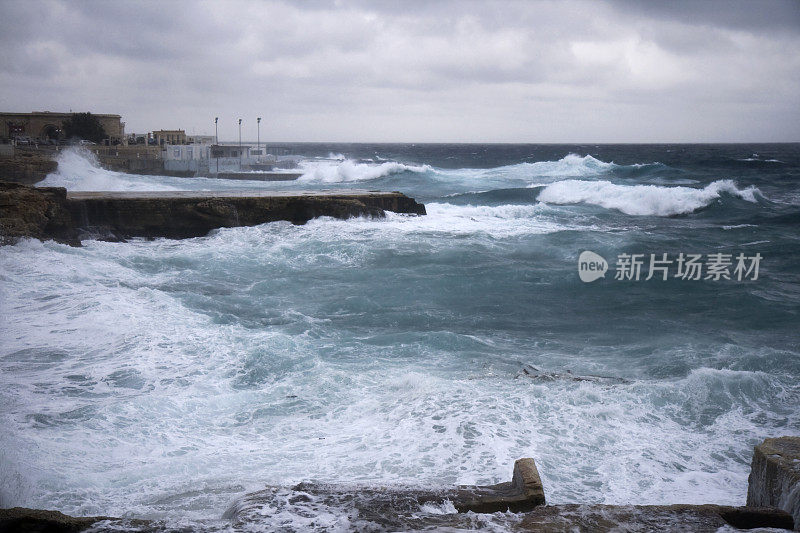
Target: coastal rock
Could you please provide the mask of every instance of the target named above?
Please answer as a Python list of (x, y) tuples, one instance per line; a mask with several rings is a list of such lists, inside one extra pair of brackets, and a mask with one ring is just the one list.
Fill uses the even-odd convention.
[(0, 181), (0, 243), (12, 243), (22, 237), (54, 240), (71, 244), (77, 244), (79, 237), (114, 241), (137, 237), (152, 238), (164, 237), (177, 239), (204, 236), (216, 228), (250, 226), (282, 220), (301, 225), (316, 217), (327, 216), (342, 219), (354, 217), (384, 217), (386, 211), (420, 215), (425, 215), (425, 206), (398, 192), (345, 191), (301, 192), (240, 191), (230, 192), (106, 192), (68, 193), (62, 188), (36, 188)]
[(582, 382), (585, 381), (608, 385), (627, 384), (631, 381), (618, 377), (594, 375), (579, 375), (573, 374), (569, 369), (562, 373), (543, 371), (531, 365), (526, 365), (516, 374), (515, 379), (522, 376), (539, 381), (546, 382), (561, 380), (566, 381)]
[(57, 162), (49, 157), (49, 155), (32, 151), (24, 151), (17, 149), (11, 157), (0, 157), (0, 180), (11, 182), (27, 184), (34, 184), (44, 179), (48, 173), (54, 172), (57, 168)]
[(749, 479), (747, 499), (747, 506), (771, 506), (785, 510), (793, 516), (795, 524), (795, 530), (800, 530), (800, 437), (785, 436), (778, 438), (768, 438), (754, 448), (754, 452)]
[(20, 184), (0, 181), (0, 244), (11, 244), (24, 237), (30, 237), (44, 240), (49, 239), (72, 244), (79, 244), (77, 238), (78, 232), (74, 226), (67, 199), (66, 188), (35, 188)]
[(109, 520), (118, 520), (108, 517), (73, 517), (57, 511), (32, 509), (16, 507), (8, 509), (0, 509), (0, 530), (4, 533), (25, 533), (36, 532), (59, 533), (74, 533), (83, 531), (98, 522)]
[(791, 527), (792, 521), (791, 516), (781, 510), (769, 508), (747, 508), (712, 505), (670, 505), (626, 506), (566, 504), (541, 507), (526, 514), (516, 530), (543, 533), (558, 533), (573, 531), (599, 533), (627, 531), (683, 531), (697, 533), (714, 533), (730, 526), (740, 529), (767, 528), (786, 529)]
[[(318, 514), (331, 508), (344, 509), (368, 523), (390, 530), (400, 530), (437, 525), (455, 526), (460, 521), (454, 514), (464, 517), (463, 513), (526, 512), (545, 504), (544, 490), (534, 460), (528, 457), (515, 461), (512, 481), (489, 486), (460, 486), (451, 488), (429, 489), (410, 487), (382, 487), (313, 483), (302, 483), (290, 488), (273, 487), (245, 496), (234, 504), (224, 515), (236, 524), (257, 524), (266, 513), (278, 513), (282, 512)], [(446, 511), (440, 517), (419, 519), (420, 510), (426, 506)]]

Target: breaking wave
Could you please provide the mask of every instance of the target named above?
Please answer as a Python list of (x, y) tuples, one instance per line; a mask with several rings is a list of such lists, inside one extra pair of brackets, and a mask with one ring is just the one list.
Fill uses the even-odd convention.
[(564, 180), (546, 186), (536, 199), (541, 202), (557, 204), (589, 204), (617, 210), (630, 215), (647, 215), (666, 216), (690, 213), (707, 206), (712, 202), (720, 198), (723, 193), (733, 195), (750, 202), (756, 203), (755, 193), (761, 193), (756, 187), (752, 186), (740, 190), (732, 180), (717, 180), (701, 189), (681, 186), (669, 187), (650, 185), (620, 185), (605, 181)]
[(57, 170), (35, 185), (47, 187), (63, 187), (71, 191), (170, 191), (181, 189), (163, 183), (164, 179), (147, 176), (140, 176), (111, 171), (102, 168), (95, 154), (85, 148), (77, 147), (71, 147), (60, 152), (56, 159), (58, 166)]
[(379, 164), (359, 163), (348, 159), (341, 161), (327, 161), (323, 163), (308, 161), (301, 163), (303, 174), (297, 181), (309, 183), (334, 183), (368, 181), (395, 174), (406, 172), (424, 173), (433, 170), (429, 165), (409, 165), (397, 162), (386, 162)]
[(618, 167), (615, 163), (605, 162), (588, 155), (582, 157), (574, 153), (570, 153), (560, 160), (554, 161), (543, 161), (531, 163), (522, 163), (514, 166), (520, 167), (525, 170), (536, 176), (559, 176), (580, 177), (608, 172)]

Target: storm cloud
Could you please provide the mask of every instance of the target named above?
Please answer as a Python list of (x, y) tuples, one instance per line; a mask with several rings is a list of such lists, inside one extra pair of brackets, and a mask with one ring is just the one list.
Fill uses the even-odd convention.
[(0, 2), (0, 107), (3, 111), (72, 110), (122, 114), (128, 133), (180, 128), (196, 134), (214, 133), (214, 116), (220, 117), (220, 139), (233, 140), (238, 134), (236, 120), (242, 117), (244, 138), (256, 139), (256, 116), (262, 116), (261, 139), (276, 141), (536, 142), (633, 142), (800, 141), (800, 1), (599, 2), (358, 2), (131, 2), (7, 1)]

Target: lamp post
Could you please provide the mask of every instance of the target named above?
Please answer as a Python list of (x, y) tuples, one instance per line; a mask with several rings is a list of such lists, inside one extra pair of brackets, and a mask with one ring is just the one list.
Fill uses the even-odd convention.
[(241, 129), (242, 119), (240, 118), (238, 119), (239, 129), (239, 150), (240, 164), (241, 166), (242, 152), (241, 131)]
[(215, 155), (216, 163), (216, 171), (218, 175), (219, 173), (219, 154), (218, 131), (218, 117), (215, 117), (215, 144), (217, 147), (214, 154)]
[(261, 156), (260, 147), (260, 127), (261, 117), (257, 117), (257, 136), (258, 134), (257, 141), (257, 151)]

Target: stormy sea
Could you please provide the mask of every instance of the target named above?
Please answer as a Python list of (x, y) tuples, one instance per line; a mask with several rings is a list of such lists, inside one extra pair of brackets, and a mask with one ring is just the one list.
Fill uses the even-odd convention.
[[(535, 458), (549, 503), (665, 504), (690, 503), (744, 504), (753, 445), (768, 437), (800, 433), (800, 145), (607, 145), (281, 144), (303, 175), (294, 183), (128, 175), (101, 169), (87, 152), (63, 151), (58, 170), (39, 184), (81, 190), (361, 189), (402, 192), (427, 205), (426, 217), (388, 213), (383, 219), (315, 219), (300, 227), (286, 222), (217, 230), (205, 237), (183, 240), (83, 241), (82, 248), (28, 239), (0, 251), (0, 506), (57, 509), (67, 514), (138, 517), (178, 526), (227, 527), (222, 514), (243, 495), (269, 486), (288, 487), (302, 481), (429, 487), (507, 482), (516, 458)], [(262, 508), (259, 528), (303, 531), (382, 528), (350, 507), (305, 499)], [(514, 525), (513, 513), (472, 516), (474, 527), (504, 529)], [(452, 512), (446, 505), (420, 508), (420, 515)], [(579, 256), (589, 250), (591, 259), (579, 272)]]

